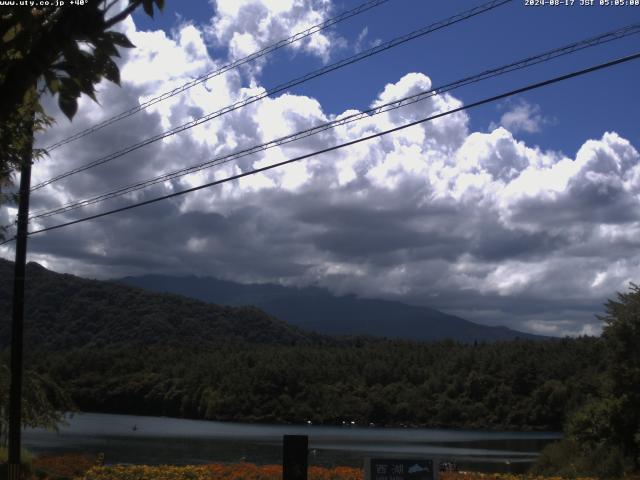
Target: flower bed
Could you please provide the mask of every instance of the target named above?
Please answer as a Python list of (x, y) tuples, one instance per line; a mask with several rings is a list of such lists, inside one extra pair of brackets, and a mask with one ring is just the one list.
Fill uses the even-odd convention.
[[(96, 467), (90, 469), (79, 479), (84, 480), (282, 480), (282, 467), (278, 465), (266, 465), (260, 466), (249, 463), (241, 463), (239, 464), (214, 464), (210, 465), (177, 467), (171, 466), (118, 466)], [(309, 467), (308, 474), (308, 480), (362, 480), (363, 474), (361, 469), (346, 467), (325, 468), (319, 467)]]
[(31, 465), (32, 477), (39, 479), (70, 479), (83, 475), (91, 468), (96, 465), (96, 457), (91, 455), (71, 453), (67, 454), (51, 456), (44, 456), (38, 457), (33, 460)]
[[(282, 480), (282, 467), (278, 465), (256, 465), (251, 463), (199, 465), (195, 466), (95, 466), (96, 458), (86, 455), (67, 454), (62, 456), (42, 457), (35, 459), (33, 463), (34, 469), (39, 474), (34, 478), (86, 480)], [(490, 474), (474, 472), (442, 472), (439, 480), (564, 480), (559, 477), (543, 477), (528, 475), (498, 474)], [(364, 473), (362, 469), (347, 467), (326, 468), (313, 466), (308, 469), (308, 480), (364, 480)], [(624, 480), (640, 480), (640, 477), (629, 477)], [(596, 480), (585, 478), (573, 480)]]

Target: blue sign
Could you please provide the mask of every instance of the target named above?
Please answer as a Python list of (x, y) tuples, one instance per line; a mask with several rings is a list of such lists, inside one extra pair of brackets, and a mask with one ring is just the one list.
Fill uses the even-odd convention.
[(382, 458), (370, 459), (368, 471), (369, 474), (367, 480), (436, 480), (436, 478), (433, 460), (401, 459)]

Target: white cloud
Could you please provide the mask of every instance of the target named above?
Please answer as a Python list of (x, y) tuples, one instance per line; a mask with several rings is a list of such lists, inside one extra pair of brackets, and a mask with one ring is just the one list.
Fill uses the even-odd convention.
[[(513, 136), (527, 121), (511, 119), (489, 132), (469, 132), (469, 116), (460, 112), (397, 133), (155, 205), (33, 237), (30, 257), (58, 270), (103, 277), (159, 271), (210, 275), (246, 281), (276, 281), (298, 285), (319, 284), (339, 292), (391, 298), (432, 305), (474, 320), (551, 334), (597, 332), (593, 314), (604, 299), (640, 275), (640, 155), (630, 142), (611, 131), (585, 142), (574, 159), (528, 145)], [(290, 93), (261, 101), (115, 161), (34, 194), (34, 209), (46, 208), (279, 137), (332, 119), (315, 98)], [(96, 122), (214, 68), (220, 61), (209, 57), (202, 31), (188, 24), (173, 34), (136, 32), (132, 22), (126, 27), (138, 48), (123, 55), (123, 89), (104, 83), (99, 97), (111, 99), (101, 107), (83, 98), (76, 125)], [(180, 124), (262, 90), (258, 77), (246, 81), (232, 71), (120, 123), (57, 150), (34, 168), (34, 182), (139, 140), (153, 131)], [(445, 94), (230, 163), (155, 186), (151, 191), (131, 195), (138, 200), (195, 186), (357, 138), (463, 105), (454, 95)], [(253, 2), (220, 1), (208, 34), (238, 54), (327, 17), (329, 2)], [(371, 105), (386, 103), (431, 88), (430, 77), (416, 71), (383, 86)], [(40, 139), (45, 144), (76, 131), (59, 117), (59, 125)], [(322, 57), (326, 51), (307, 41), (300, 48)], [(122, 199), (81, 213), (128, 203)]]
[[(294, 33), (301, 32), (330, 18), (332, 5), (330, 1), (298, 0), (211, 0), (216, 13), (206, 31), (208, 39), (229, 49), (229, 57), (233, 60), (241, 58), (278, 41), (287, 38)], [(335, 38), (325, 32), (320, 32), (290, 46), (293, 50), (302, 50), (328, 61)]]
[[(552, 119), (545, 117), (541, 114), (539, 105), (532, 104), (524, 100), (510, 101), (505, 103), (507, 111), (501, 115), (499, 124), (514, 133), (522, 132), (531, 133), (537, 133), (541, 131), (543, 125), (553, 123)], [(495, 129), (496, 125), (492, 124), (490, 128)]]
[(364, 49), (363, 44), (364, 46), (364, 41), (368, 34), (368, 27), (365, 26), (358, 35), (354, 46), (354, 53), (358, 53)]

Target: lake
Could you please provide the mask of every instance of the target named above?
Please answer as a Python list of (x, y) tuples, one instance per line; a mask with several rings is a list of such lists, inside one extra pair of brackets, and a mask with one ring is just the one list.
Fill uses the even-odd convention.
[(392, 456), (398, 458), (435, 458), (455, 461), (460, 468), (493, 471), (523, 472), (546, 444), (561, 437), (559, 433), (521, 432), (498, 432), (413, 428), (392, 428), (349, 426), (275, 425), (216, 422), (157, 417), (86, 413), (74, 415), (58, 433), (30, 428), (23, 433), (23, 445), (36, 454), (54, 454), (68, 452), (105, 453), (105, 463), (146, 464), (194, 464), (245, 461), (258, 464), (282, 463), (282, 436), (286, 434), (308, 435), (310, 452), (308, 464), (326, 466), (344, 465), (362, 467), (364, 458), (372, 456)]

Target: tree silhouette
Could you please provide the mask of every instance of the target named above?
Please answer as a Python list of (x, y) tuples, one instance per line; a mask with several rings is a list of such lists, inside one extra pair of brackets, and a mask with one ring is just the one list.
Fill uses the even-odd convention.
[[(21, 167), (26, 146), (31, 144), (34, 130), (48, 127), (52, 120), (40, 106), (40, 97), (45, 93), (57, 96), (59, 108), (71, 120), (77, 111), (77, 100), (83, 93), (95, 100), (95, 85), (104, 78), (118, 84), (120, 80), (119, 70), (113, 58), (120, 56), (117, 47), (130, 48), (134, 46), (125, 35), (111, 29), (141, 5), (148, 15), (153, 16), (155, 7), (162, 10), (165, 0), (131, 0), (122, 11), (111, 13), (119, 2), (102, 0), (86, 0), (82, 6), (47, 6), (32, 8), (21, 6), (0, 10), (0, 109), (0, 195), (3, 187), (12, 184), (12, 173)], [(11, 199), (6, 196), (0, 196), (0, 201)], [(46, 152), (34, 152), (36, 157)]]

